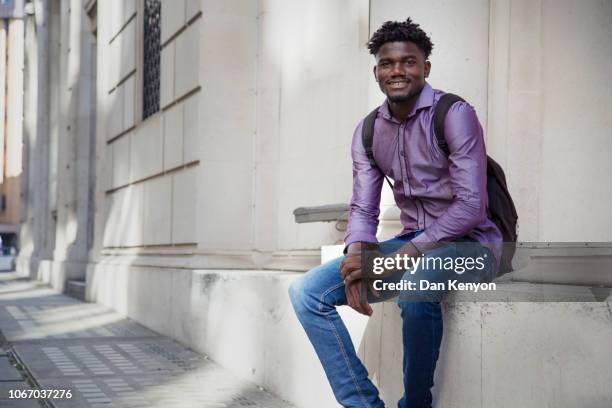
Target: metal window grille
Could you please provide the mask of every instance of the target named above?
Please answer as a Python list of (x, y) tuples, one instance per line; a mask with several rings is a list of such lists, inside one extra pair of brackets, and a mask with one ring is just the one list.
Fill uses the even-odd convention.
[(160, 23), (161, 5), (160, 0), (145, 0), (144, 5), (144, 52), (143, 75), (143, 120), (159, 111), (160, 99), (160, 52), (161, 48), (160, 33)]

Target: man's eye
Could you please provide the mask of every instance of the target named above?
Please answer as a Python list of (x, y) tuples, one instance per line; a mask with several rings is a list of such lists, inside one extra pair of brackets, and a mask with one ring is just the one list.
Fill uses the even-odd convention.
[(388, 62), (383, 62), (379, 64), (381, 67), (387, 67), (391, 64)]
[(409, 66), (411, 66), (415, 64), (417, 62), (414, 60), (410, 60), (406, 61), (406, 64)]

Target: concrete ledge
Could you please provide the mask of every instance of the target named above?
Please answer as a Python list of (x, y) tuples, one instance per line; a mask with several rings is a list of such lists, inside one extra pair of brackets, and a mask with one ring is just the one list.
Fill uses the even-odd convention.
[(513, 263), (516, 270), (512, 275), (512, 280), (536, 283), (547, 283), (573, 285), (589, 285), (593, 286), (602, 285), (612, 288), (612, 274), (608, 272), (612, 269), (612, 243), (585, 243), (520, 243), (517, 249)]
[[(196, 350), (204, 353), (243, 378), (262, 385), (271, 391), (301, 407), (333, 407), (337, 405), (313, 349), (293, 313), (287, 294), (288, 285), (302, 273), (263, 271), (191, 270), (122, 265), (89, 264), (87, 276), (87, 299), (102, 303), (162, 334), (167, 335)], [(435, 393), (438, 406), (540, 407), (550, 405), (569, 408), (574, 406), (607, 407), (611, 401), (606, 389), (612, 377), (612, 348), (612, 315), (610, 303), (596, 302), (567, 303), (546, 303), (468, 302), (450, 298), (444, 305), (445, 330), (442, 354), (436, 375)], [(388, 404), (393, 405), (402, 394), (400, 316), (396, 303), (374, 304), (375, 314), (370, 320), (346, 307), (339, 308), (359, 352)], [(530, 292), (525, 284), (501, 283), (503, 290)]]
[(193, 248), (186, 248), (126, 248), (104, 249), (100, 263), (124, 266), (136, 265), (147, 267), (155, 267), (183, 269), (213, 269), (226, 270), (233, 269), (256, 270), (260, 269), (277, 270), (306, 271), (320, 264), (320, 251), (312, 250), (303, 250), (268, 252), (250, 251), (223, 251), (210, 252), (202, 251), (194, 252)]

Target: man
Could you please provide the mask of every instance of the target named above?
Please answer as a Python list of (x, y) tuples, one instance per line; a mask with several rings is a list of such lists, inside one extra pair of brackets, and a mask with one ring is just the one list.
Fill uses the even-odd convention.
[[(346, 328), (336, 310), (336, 306), (348, 304), (360, 313), (372, 315), (370, 303), (390, 296), (370, 290), (366, 280), (372, 277), (371, 271), (363, 270), (362, 253), (366, 243), (375, 243), (383, 178), (387, 175), (394, 180), (393, 191), (396, 202), (401, 211), (402, 233), (395, 238), (379, 244), (377, 253), (392, 258), (396, 255), (457, 260), (469, 257), (482, 259), (484, 268), (470, 277), (474, 281), (490, 281), (495, 277), (496, 259), (500, 259), (502, 236), (495, 224), (487, 218), (486, 159), (482, 130), (473, 108), (465, 102), (454, 103), (449, 110), (444, 123), (445, 138), (449, 148), (448, 155), (438, 146), (432, 123), (435, 106), (444, 92), (432, 89), (426, 81), (431, 69), (429, 58), (433, 45), (426, 33), (409, 18), (404, 22), (387, 22), (369, 39), (368, 48), (375, 57), (374, 76), (387, 100), (379, 107), (374, 126), (373, 150), (375, 166), (369, 161), (362, 142), (363, 120), (356, 128), (352, 143), (353, 173), (353, 193), (345, 243), (345, 255), (311, 270), (292, 284), (289, 293), (296, 313), (319, 357), (338, 402), (345, 407), (384, 407), (383, 403), (365, 368), (357, 356)], [(439, 298), (426, 296), (414, 298), (402, 291), (397, 302), (402, 316), (404, 396), (398, 403), (399, 408), (431, 407), (434, 373), (442, 337), (442, 317)], [(443, 282), (459, 272), (435, 266), (424, 271), (422, 263), (408, 271), (400, 271), (402, 279), (413, 282), (419, 277), (435, 282)], [(392, 269), (381, 275), (387, 279), (397, 280), (397, 270)]]

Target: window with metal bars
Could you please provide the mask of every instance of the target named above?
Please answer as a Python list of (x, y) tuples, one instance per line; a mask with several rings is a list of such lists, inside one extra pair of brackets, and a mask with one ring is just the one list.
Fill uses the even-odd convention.
[(143, 73), (143, 120), (160, 110), (160, 54), (161, 46), (160, 35), (161, 31), (160, 29), (161, 5), (160, 0), (144, 0), (144, 50)]

